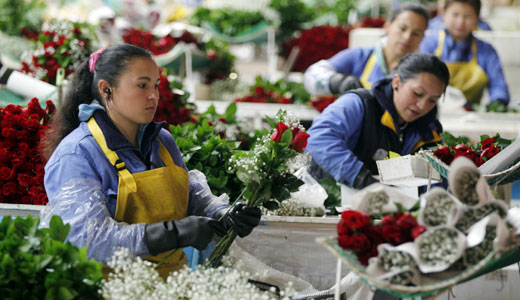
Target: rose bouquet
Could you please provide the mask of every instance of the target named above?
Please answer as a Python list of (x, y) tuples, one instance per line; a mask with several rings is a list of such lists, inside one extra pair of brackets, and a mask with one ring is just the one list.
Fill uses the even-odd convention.
[(498, 134), (493, 137), (482, 135), (479, 142), (471, 142), (467, 137), (459, 137), (457, 138), (448, 133), (442, 133), (441, 136), (443, 140), (444, 144), (434, 148), (434, 153), (433, 155), (448, 165), (450, 165), (454, 159), (461, 156), (465, 156), (474, 162), (478, 166), (480, 166), (493, 157), (507, 146), (511, 144), (511, 140), (504, 139)]
[(38, 36), (36, 49), (27, 51), (22, 54), (22, 67), (20, 71), (24, 73), (29, 74), (39, 79), (50, 83), (55, 84), (58, 68), (65, 68), (65, 77), (71, 74), (78, 68), (81, 63), (87, 59), (90, 54), (94, 35), (86, 24), (67, 21), (56, 20), (48, 24)]
[(3, 108), (0, 108), (0, 127), (1, 131), (0, 138), (0, 202), (5, 203), (30, 204), (42, 205), (47, 203), (47, 197), (43, 186), (44, 170), (44, 162), (40, 154), (40, 142), (47, 128), (50, 119), (55, 110), (53, 103), (49, 99), (46, 103), (46, 108), (42, 109), (37, 99), (33, 98), (25, 108), (10, 104)]
[(362, 265), (367, 265), (369, 258), (378, 256), (378, 247), (380, 244), (387, 243), (391, 245), (398, 245), (412, 241), (425, 231), (425, 227), (418, 224), (416, 219), (410, 212), (404, 213), (400, 211), (394, 214), (388, 214), (384, 216), (382, 220), (379, 220), (359, 211), (351, 210), (342, 212), (340, 221), (337, 226), (338, 230), (338, 244), (344, 249), (354, 252)]
[[(295, 117), (281, 110), (274, 121), (269, 119), (272, 128), (270, 132), (259, 139), (249, 152), (236, 152), (230, 160), (230, 171), (236, 172), (236, 176), (244, 186), (242, 194), (237, 200), (245, 202), (247, 206), (254, 207), (262, 206), (268, 209), (275, 209), (279, 207), (278, 203), (290, 197), (290, 192), (295, 192), (303, 182), (288, 171), (291, 170), (290, 160), (300, 154), (307, 145), (308, 135)], [(222, 257), (227, 251), (237, 235), (232, 227), (216, 246), (205, 264), (209, 266), (218, 266)]]
[(292, 68), (293, 71), (300, 72), (304, 72), (309, 66), (318, 61), (323, 59), (327, 59), (344, 49), (348, 48), (348, 43), (350, 27), (322, 25), (307, 29), (301, 31), (298, 36), (294, 37), (286, 43), (283, 44), (283, 57), (288, 57), (295, 46), (299, 49), (299, 54)]

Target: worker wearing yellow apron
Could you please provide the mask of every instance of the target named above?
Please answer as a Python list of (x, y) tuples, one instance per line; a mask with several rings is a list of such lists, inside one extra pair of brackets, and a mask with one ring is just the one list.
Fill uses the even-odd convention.
[(153, 121), (159, 97), (159, 83), (162, 79), (159, 70), (150, 53), (139, 47), (125, 44), (101, 49), (90, 55), (89, 61), (82, 64), (73, 79), (72, 88), (56, 116), (58, 121), (49, 133), (49, 141), (54, 141), (54, 147), (46, 165), (44, 183), (49, 201), (47, 213), (41, 214), (44, 224), (54, 213), (71, 226), (67, 240), (79, 247), (87, 246), (87, 257), (106, 263), (111, 259), (115, 250), (119, 247), (128, 248), (131, 254), (145, 258), (153, 262), (165, 261), (157, 267), (162, 278), (186, 264), (183, 247), (194, 247), (200, 250), (205, 249), (215, 233), (222, 235), (232, 227), (241, 238), (250, 233), (260, 220), (260, 210), (238, 204), (231, 206), (214, 195), (204, 182), (204, 176), (187, 170), (179, 150), (171, 134), (163, 128), (167, 124)]
[(329, 59), (319, 61), (309, 67), (304, 74), (304, 84), (308, 92), (314, 95), (342, 94), (350, 90), (362, 87), (371, 88), (373, 83), (388, 76), (403, 56), (416, 51), (422, 39), (428, 23), (428, 14), (422, 6), (414, 3), (406, 3), (394, 11), (389, 22), (385, 27), (386, 37), (380, 39), (375, 47), (365, 48), (350, 48), (341, 51)]
[(475, 37), (472, 33), (478, 22), (480, 7), (480, 1), (455, 0), (447, 0), (445, 6), (443, 19), (445, 28), (431, 33), (424, 38), (420, 47), (423, 52), (434, 54), (442, 59), (447, 65), (450, 71), (450, 85), (462, 91), (469, 105), (480, 103), (484, 90), (488, 88), (491, 102), (497, 102), (506, 106), (510, 98), (508, 88), (504, 76), (500, 60), (493, 46)]

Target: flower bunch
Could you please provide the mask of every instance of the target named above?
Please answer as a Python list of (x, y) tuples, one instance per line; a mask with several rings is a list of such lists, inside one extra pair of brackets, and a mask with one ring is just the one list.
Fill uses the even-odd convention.
[(260, 75), (255, 78), (255, 84), (250, 87), (250, 93), (244, 97), (235, 99), (235, 102), (273, 103), (284, 104), (307, 104), (310, 98), (310, 94), (306, 90), (303, 84), (282, 79), (275, 82), (271, 82), (262, 78)]
[(311, 106), (313, 107), (321, 113), (323, 110), (331, 104), (335, 102), (337, 98), (336, 96), (319, 96), (311, 100)]
[[(287, 163), (305, 148), (309, 135), (305, 132), (304, 128), (294, 116), (284, 111), (279, 111), (275, 120), (267, 119), (273, 129), (258, 140), (249, 152), (236, 152), (230, 160), (229, 172), (236, 172), (237, 177), (244, 185), (243, 195), (236, 200), (245, 202), (248, 207), (258, 207), (262, 206), (273, 211), (279, 207), (278, 203), (289, 198), (291, 192), (295, 192), (303, 182), (288, 171), (292, 168)], [(231, 228), (218, 244), (208, 259), (205, 265), (218, 266), (222, 257), (226, 252), (236, 237), (235, 231)]]
[(100, 291), (104, 299), (110, 300), (127, 299), (159, 299), (191, 299), (195, 300), (212, 299), (255, 299), (259, 300), (278, 299), (288, 299), (294, 292), (291, 283), (285, 290), (281, 291), (279, 297), (271, 290), (263, 292), (256, 288), (248, 279), (253, 275), (237, 267), (231, 267), (231, 259), (225, 259), (225, 265), (218, 268), (206, 268), (198, 266), (194, 271), (187, 267), (173, 273), (164, 281), (158, 274), (153, 263), (143, 260), (139, 257), (132, 257), (127, 249), (121, 249), (116, 251), (108, 265), (115, 271), (109, 274), (108, 280), (104, 280), (103, 285)]
[(384, 216), (381, 222), (377, 224), (370, 215), (354, 210), (349, 210), (342, 212), (340, 221), (337, 226), (338, 236), (338, 243), (343, 248), (352, 251), (357, 254), (358, 259), (362, 265), (368, 265), (368, 259), (378, 255), (377, 245), (384, 243), (388, 243), (392, 245), (399, 245), (403, 243), (412, 241), (425, 231), (426, 228), (418, 224), (416, 218), (410, 213), (397, 212), (396, 214), (389, 214)]
[(348, 48), (348, 44), (350, 27), (324, 25), (322, 26), (318, 26), (308, 29), (302, 30), (298, 36), (294, 37), (286, 43), (283, 44), (283, 52), (281, 56), (288, 57), (294, 47), (298, 47), (299, 51), (299, 54), (293, 66), (292, 70), (298, 72), (304, 72), (309, 66), (318, 61), (323, 59), (327, 59), (344, 49)]
[(442, 225), (446, 224), (448, 220), (448, 216), (452, 210), (455, 205), (454, 201), (448, 194), (441, 193), (430, 196), (426, 201), (426, 204), (422, 211), (423, 221), (425, 225), (430, 226), (435, 226)]
[(455, 227), (461, 231), (465, 232), (474, 224), (493, 212), (497, 212), (501, 218), (505, 218), (507, 215), (507, 210), (503, 203), (497, 201), (493, 201), (481, 205), (476, 207), (469, 207), (464, 210), (462, 214), (457, 221)]
[(60, 20), (51, 22), (46, 29), (39, 33), (37, 43), (36, 49), (24, 52), (21, 57), (22, 61), (22, 67), (20, 71), (24, 73), (29, 74), (39, 79), (50, 83), (55, 84), (57, 72), (59, 68), (64, 68), (66, 77), (74, 72), (82, 62), (86, 60), (91, 52), (92, 38), (88, 26), (80, 23)]
[(166, 76), (162, 75), (160, 76), (159, 91), (159, 95), (160, 97), (157, 105), (157, 109), (154, 118), (155, 121), (165, 121), (172, 125), (177, 125), (189, 121), (195, 108), (194, 105), (188, 102), (189, 93), (182, 90), (182, 83), (175, 81), (170, 82)]
[(495, 135), (493, 138), (486, 135), (481, 136), (479, 142), (470, 142), (468, 138), (462, 137), (456, 138), (448, 133), (443, 133), (441, 135), (446, 145), (439, 146), (434, 150), (434, 155), (448, 165), (450, 165), (454, 159), (460, 156), (465, 156), (474, 162), (477, 166), (480, 166), (493, 157), (511, 143), (511, 141), (506, 139), (501, 138), (499, 134)]
[(384, 272), (393, 273), (393, 275), (384, 279), (392, 284), (407, 285), (412, 284), (415, 273), (411, 269), (417, 267), (417, 263), (412, 255), (406, 252), (397, 250), (387, 251), (389, 250), (384, 250), (378, 257), (377, 262), (382, 268)]
[(483, 241), (479, 244), (475, 246), (466, 249), (464, 255), (464, 261), (466, 265), (473, 265), (477, 263), (486, 257), (494, 248), (493, 243), (497, 233), (495, 225), (487, 225), (486, 228), (486, 232)]
[(46, 103), (46, 108), (42, 109), (37, 99), (33, 98), (25, 108), (15, 105), (10, 104), (3, 108), (0, 108), (0, 166), (0, 202), (5, 203), (31, 204), (42, 205), (47, 203), (47, 197), (43, 187), (44, 169), (44, 162), (40, 154), (39, 144), (46, 130), (50, 119), (55, 110), (53, 103), (49, 99)]
[(191, 33), (187, 31), (183, 31), (179, 37), (175, 37), (171, 34), (161, 37), (156, 36), (150, 32), (134, 28), (130, 28), (129, 30), (124, 33), (122, 37), (124, 42), (130, 44), (135, 45), (148, 50), (152, 52), (154, 55), (158, 55), (166, 53), (172, 49), (177, 43), (182, 42), (188, 44), (193, 43), (198, 46), (198, 41)]
[(460, 247), (458, 238), (459, 236), (458, 232), (454, 229), (443, 227), (441, 228), (431, 229), (425, 232), (416, 242), (417, 252), (420, 259), (426, 264), (434, 266), (441, 266), (450, 265), (456, 261), (460, 256)]

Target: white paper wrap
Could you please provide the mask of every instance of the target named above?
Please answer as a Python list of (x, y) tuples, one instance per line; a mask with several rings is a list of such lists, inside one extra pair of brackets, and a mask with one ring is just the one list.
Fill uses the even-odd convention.
[[(448, 177), (448, 181), (450, 189), (455, 196), (463, 203), (467, 205), (476, 205), (486, 203), (495, 199), (485, 178), (481, 176), (481, 173), (474, 163), (469, 159), (465, 157), (459, 157), (454, 160), (450, 166), (450, 169)], [(471, 173), (478, 177), (478, 181), (474, 186), (470, 184), (465, 184), (461, 186), (461, 182), (465, 181), (465, 177), (469, 176)], [(468, 191), (473, 191), (473, 188), (479, 203), (473, 203), (463, 195), (468, 195)]]
[(357, 192), (353, 197), (353, 209), (368, 214), (372, 214), (375, 208), (371, 206), (371, 199), (384, 195), (387, 200), (385, 204), (381, 208), (375, 210), (380, 210), (380, 213), (393, 213), (399, 211), (395, 203), (400, 203), (405, 210), (409, 210), (416, 204), (418, 200), (406, 194), (395, 188), (379, 183), (374, 183)]
[[(466, 247), (466, 236), (461, 232), (450, 226), (440, 226), (431, 228), (422, 234), (414, 241), (416, 248), (418, 256), (418, 266), (421, 272), (426, 274), (429, 273), (439, 272), (443, 271), (447, 269), (456, 261), (461, 258), (463, 254)], [(421, 249), (423, 244), (427, 242), (427, 239), (430, 239), (432, 235), (439, 235), (443, 230), (447, 230), (456, 233), (455, 244), (456, 244), (455, 248), (450, 248), (451, 257), (448, 258), (446, 263), (439, 263), (433, 264), (423, 257), (421, 255)], [(431, 244), (434, 249), (434, 251), (440, 248), (445, 247), (450, 247), (447, 243), (440, 241), (442, 242)], [(432, 252), (430, 251), (425, 254)]]
[[(420, 205), (420, 213), (417, 219), (419, 224), (428, 227), (432, 227), (445, 225), (454, 226), (463, 210), (464, 206), (459, 200), (445, 190), (439, 187), (436, 187), (421, 196)], [(444, 212), (438, 210), (434, 211), (431, 210), (432, 206), (435, 205), (434, 201), (438, 201), (439, 197), (444, 197), (451, 200), (451, 208)], [(432, 219), (444, 219), (444, 222), (437, 223), (432, 221)]]

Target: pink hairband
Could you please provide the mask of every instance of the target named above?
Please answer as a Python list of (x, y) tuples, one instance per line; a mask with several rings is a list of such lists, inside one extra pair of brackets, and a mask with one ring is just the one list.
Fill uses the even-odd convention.
[(104, 47), (96, 51), (91, 54), (89, 60), (89, 71), (93, 74), (95, 70), (95, 66), (99, 57), (101, 54), (106, 48)]

